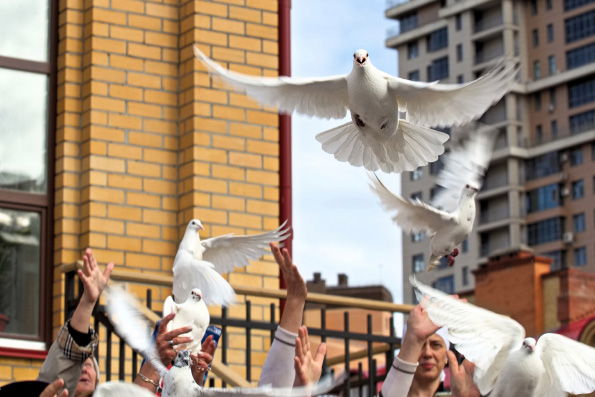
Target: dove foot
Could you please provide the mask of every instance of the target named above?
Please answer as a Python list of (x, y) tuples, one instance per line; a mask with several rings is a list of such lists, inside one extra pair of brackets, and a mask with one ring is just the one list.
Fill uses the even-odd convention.
[(455, 261), (455, 259), (453, 255), (448, 255), (447, 258), (447, 264), (450, 268), (451, 267), (454, 265)]
[(360, 117), (358, 114), (354, 114), (356, 115), (354, 116), (356, 125), (361, 128), (365, 127), (366, 124), (365, 123)]
[(450, 255), (453, 257), (454, 257), (458, 256), (459, 252), (458, 248), (454, 248), (454, 249), (451, 253)]

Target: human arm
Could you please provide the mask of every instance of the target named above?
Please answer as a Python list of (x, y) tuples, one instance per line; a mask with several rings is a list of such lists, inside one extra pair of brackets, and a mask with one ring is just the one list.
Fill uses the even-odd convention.
[(455, 355), (451, 350), (447, 352), (448, 357), (451, 377), (451, 395), (454, 397), (480, 397), (481, 395), (473, 380), (474, 364), (465, 359), (460, 365), (459, 365)]
[(302, 386), (318, 382), (322, 373), (322, 367), (326, 351), (326, 343), (320, 343), (313, 358), (312, 355), (308, 335), (307, 326), (301, 326), (298, 331), (299, 336), (296, 340), (296, 344), (294, 361), (295, 375), (294, 386)]

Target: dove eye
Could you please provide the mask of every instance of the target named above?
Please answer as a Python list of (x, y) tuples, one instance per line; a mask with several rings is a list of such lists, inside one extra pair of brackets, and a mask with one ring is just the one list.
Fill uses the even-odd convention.
[(469, 188), (470, 188), (470, 186), (468, 184), (464, 187)]
[(367, 52), (366, 54), (366, 58), (369, 56)]

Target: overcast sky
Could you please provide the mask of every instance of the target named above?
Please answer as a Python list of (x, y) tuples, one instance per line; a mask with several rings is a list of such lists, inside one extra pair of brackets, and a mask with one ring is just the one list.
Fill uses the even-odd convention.
[[(346, 273), (349, 277), (349, 284), (355, 286), (381, 284), (390, 290), (396, 303), (402, 303), (401, 239), (399, 230), (379, 206), (378, 201), (368, 188), (367, 177), (363, 169), (339, 162), (322, 150), (314, 135), (350, 120), (322, 120), (293, 114), (293, 188), (294, 260), (307, 280), (312, 279), (313, 272), (321, 272), (328, 285), (337, 285), (337, 273)], [(368, 50), (371, 62), (378, 68), (393, 75), (397, 75), (397, 54), (395, 50), (385, 48), (386, 29), (397, 24), (384, 18), (385, 0), (292, 0), (292, 76), (297, 77), (325, 76), (350, 73), (354, 51), (361, 48)], [(393, 191), (400, 192), (399, 175), (379, 173), (380, 176)]]

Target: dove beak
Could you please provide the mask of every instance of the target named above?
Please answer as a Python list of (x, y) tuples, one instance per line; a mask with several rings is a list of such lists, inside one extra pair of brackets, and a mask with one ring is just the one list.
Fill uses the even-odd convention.
[(365, 63), (366, 59), (365, 57), (358, 57), (357, 56), (356, 61), (360, 67), (363, 67), (364, 63)]
[(198, 226), (198, 230), (204, 230), (204, 226), (203, 228), (202, 224), (199, 224)]

